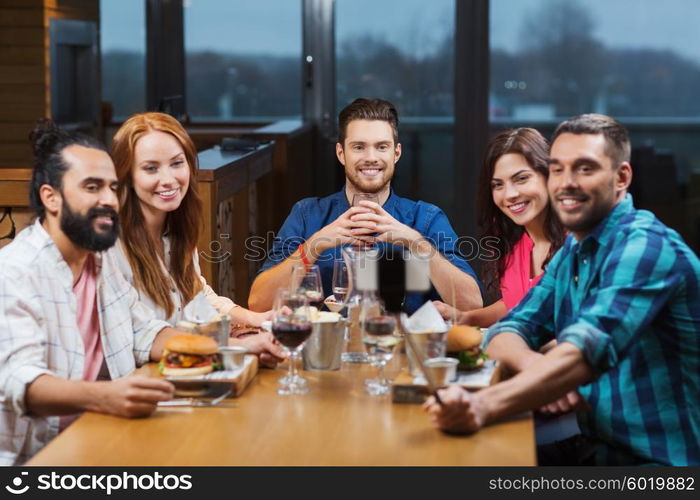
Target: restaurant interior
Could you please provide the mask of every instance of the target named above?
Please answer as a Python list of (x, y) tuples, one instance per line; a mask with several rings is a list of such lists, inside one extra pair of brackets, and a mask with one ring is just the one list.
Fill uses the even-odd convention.
[[(109, 145), (117, 129), (133, 113), (158, 110), (179, 119), (194, 141), (199, 156), (199, 193), (204, 205), (199, 248), (202, 275), (216, 292), (245, 307), (262, 259), (251, 257), (251, 241), (265, 251), (296, 201), (306, 197), (328, 195), (341, 189), (346, 179), (335, 153), (338, 111), (357, 97), (379, 97), (395, 103), (400, 118), (399, 139), (404, 149), (391, 187), (401, 196), (440, 205), (460, 237), (477, 235), (475, 196), (479, 169), (489, 138), (502, 129), (531, 126), (549, 138), (560, 120), (590, 111), (613, 116), (631, 131), (634, 180), (631, 189), (636, 207), (648, 209), (682, 236), (695, 253), (700, 252), (700, 101), (700, 39), (694, 19), (700, 18), (700, 4), (692, 0), (649, 1), (650, 9), (635, 8), (635, 0), (469, 0), (31, 0), (0, 0), (0, 248), (10, 242), (33, 218), (28, 196), (32, 157), (28, 134), (39, 117), (51, 118), (63, 129), (84, 132)], [(521, 415), (468, 438), (442, 435), (433, 429), (418, 404), (399, 404), (365, 396), (361, 382), (368, 367), (343, 365), (343, 375), (304, 371), (313, 386), (305, 396), (285, 399), (274, 393), (279, 370), (262, 370), (230, 407), (169, 409), (149, 419), (124, 420), (89, 413), (34, 458), (37, 465), (536, 465), (532, 415)], [(88, 444), (96, 428), (105, 436), (99, 451)], [(183, 444), (173, 449), (167, 442), (188, 428)], [(467, 259), (477, 271), (481, 266), (478, 246)], [(349, 402), (333, 395), (341, 392), (354, 398)]]

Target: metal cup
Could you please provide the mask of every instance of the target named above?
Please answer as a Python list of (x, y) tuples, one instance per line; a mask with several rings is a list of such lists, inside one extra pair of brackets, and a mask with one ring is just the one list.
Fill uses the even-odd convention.
[[(447, 331), (442, 332), (423, 332), (419, 333), (411, 332), (406, 334), (411, 336), (412, 343), (408, 343), (406, 348), (408, 360), (409, 371), (412, 377), (416, 378), (423, 376), (419, 363), (423, 363), (427, 360), (433, 358), (441, 358), (445, 356), (446, 352)], [(413, 344), (419, 352), (416, 354), (410, 346)]]
[(341, 319), (336, 322), (316, 322), (312, 323), (312, 332), (309, 338), (304, 345), (302, 354), (304, 370), (336, 370), (340, 369), (341, 363), (341, 357), (345, 341), (345, 320)]
[(437, 357), (428, 359), (424, 362), (423, 366), (426, 373), (426, 377), (429, 377), (437, 387), (443, 387), (456, 380), (457, 366), (459, 362), (456, 358)]
[(245, 355), (249, 352), (247, 348), (240, 346), (219, 346), (219, 352), (221, 356), (224, 369), (228, 371), (235, 371), (243, 368), (245, 361)]

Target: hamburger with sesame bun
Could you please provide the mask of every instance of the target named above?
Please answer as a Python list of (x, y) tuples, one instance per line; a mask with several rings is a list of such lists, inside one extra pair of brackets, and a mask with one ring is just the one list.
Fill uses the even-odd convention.
[(214, 365), (218, 363), (217, 353), (219, 344), (211, 338), (202, 335), (184, 334), (171, 337), (165, 341), (162, 360), (159, 365), (162, 375), (168, 377), (194, 376), (208, 374), (214, 370)]
[(479, 368), (483, 366), (487, 356), (481, 349), (481, 345), (483, 338), (480, 328), (471, 326), (461, 325), (455, 325), (448, 330), (447, 341), (447, 352), (458, 352), (458, 358), (460, 362), (459, 369), (464, 370), (470, 370)]

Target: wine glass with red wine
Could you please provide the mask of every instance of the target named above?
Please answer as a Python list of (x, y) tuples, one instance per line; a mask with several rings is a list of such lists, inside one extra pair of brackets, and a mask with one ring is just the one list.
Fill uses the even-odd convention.
[(279, 380), (280, 386), (277, 392), (285, 395), (306, 393), (308, 389), (305, 379), (298, 375), (296, 365), (299, 353), (304, 343), (311, 334), (312, 328), (307, 297), (303, 294), (285, 289), (279, 289), (276, 295), (272, 323), (272, 332), (274, 337), (284, 348), (290, 354), (288, 375)]
[(302, 265), (294, 265), (293, 270), (292, 285), (291, 290), (305, 295), (308, 301), (308, 305), (315, 307), (318, 311), (322, 308), (325, 296), (324, 297), (323, 288), (319, 266), (315, 265), (308, 266)]

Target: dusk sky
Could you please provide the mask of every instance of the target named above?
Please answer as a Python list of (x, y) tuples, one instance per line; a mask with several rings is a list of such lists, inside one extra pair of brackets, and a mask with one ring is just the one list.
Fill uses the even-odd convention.
[[(185, 0), (186, 41), (188, 50), (212, 49), (217, 51), (280, 55), (297, 55), (301, 49), (301, 15), (300, 0)], [(595, 36), (610, 48), (643, 47), (672, 50), (700, 63), (700, 38), (697, 27), (699, 3), (695, 0), (587, 0), (579, 3), (591, 12), (595, 27)], [(430, 50), (439, 42), (446, 31), (453, 29), (452, 12), (455, 0), (336, 0), (337, 37), (339, 41), (369, 32), (409, 51)], [(115, 48), (144, 51), (144, 0), (101, 0), (103, 51)], [(492, 45), (514, 51), (521, 39), (524, 19), (540, 5), (554, 0), (492, 0), (491, 24)]]

